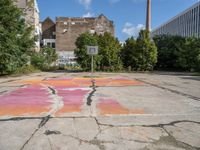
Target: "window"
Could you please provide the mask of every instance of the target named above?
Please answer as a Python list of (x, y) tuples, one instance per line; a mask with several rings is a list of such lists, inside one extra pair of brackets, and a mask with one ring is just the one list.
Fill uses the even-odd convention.
[(47, 46), (51, 47), (51, 42), (50, 44), (48, 41)]
[(52, 43), (52, 48), (55, 48), (55, 43)]

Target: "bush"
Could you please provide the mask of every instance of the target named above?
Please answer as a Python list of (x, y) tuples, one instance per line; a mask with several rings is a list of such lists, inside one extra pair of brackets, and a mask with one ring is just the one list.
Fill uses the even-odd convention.
[(156, 66), (157, 68), (166, 69), (176, 69), (180, 68), (180, 65), (177, 60), (178, 60), (178, 58), (180, 51), (182, 51), (184, 43), (185, 43), (185, 38), (178, 36), (162, 35), (158, 35), (160, 36), (156, 36), (153, 38), (158, 49), (158, 62)]
[(26, 65), (22, 67), (17, 69), (14, 73), (15, 74), (25, 74), (32, 73), (39, 72), (39, 70), (33, 66), (31, 65)]
[(48, 47), (43, 47), (40, 52), (36, 53), (38, 52), (33, 53), (31, 59), (31, 64), (39, 69), (43, 71), (47, 71), (51, 69), (52, 63), (56, 61), (58, 56), (57, 55), (55, 51), (55, 49)]
[(158, 59), (157, 68), (160, 69), (168, 69), (190, 71), (200, 71), (200, 39), (195, 37), (186, 38), (178, 36), (177, 36), (164, 35), (154, 36), (154, 40), (158, 49)]
[(45, 70), (47, 68), (49, 67), (45, 64), (46, 59), (45, 61), (45, 56), (41, 53), (34, 53), (31, 58), (31, 64), (41, 70)]

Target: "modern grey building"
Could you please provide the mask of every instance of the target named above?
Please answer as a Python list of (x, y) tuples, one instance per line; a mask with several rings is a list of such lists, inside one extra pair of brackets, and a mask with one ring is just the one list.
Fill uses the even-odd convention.
[(189, 8), (171, 19), (162, 25), (155, 29), (151, 32), (151, 36), (153, 37), (156, 35), (166, 34), (173, 35), (177, 35), (185, 37), (188, 37), (195, 36), (200, 38), (200, 1)]

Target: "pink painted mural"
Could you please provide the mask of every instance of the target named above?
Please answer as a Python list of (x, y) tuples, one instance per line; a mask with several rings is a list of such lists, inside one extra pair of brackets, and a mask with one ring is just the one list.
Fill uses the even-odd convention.
[(28, 115), (34, 115), (44, 113), (49, 111), (50, 109), (51, 102), (49, 96), (51, 95), (50, 94), (46, 88), (42, 86), (34, 85), (32, 85), (25, 88), (22, 88), (5, 95), (1, 96), (0, 97), (0, 116), (20, 116), (25, 114)]
[(55, 114), (59, 116), (60, 115), (64, 113), (79, 112), (81, 112), (81, 108), (83, 105), (83, 100), (85, 96), (86, 95), (91, 91), (87, 89), (59, 89), (58, 87), (57, 92), (58, 90), (58, 95), (61, 96), (64, 104), (64, 106)]
[[(71, 77), (67, 78), (57, 78), (44, 80), (40, 79), (25, 80), (21, 82), (27, 85), (27, 86), (16, 90), (10, 93), (5, 94), (0, 96), (0, 116), (29, 116), (36, 115), (34, 116), (46, 115), (51, 112), (55, 113), (50, 115), (61, 115), (64, 113), (70, 113), (77, 112), (81, 113), (83, 104), (84, 106), (84, 101), (93, 89), (92, 88), (92, 83), (90, 78), (74, 78)], [(101, 113), (101, 115), (110, 114), (125, 114), (134, 113), (134, 112), (123, 107), (116, 101), (112, 99), (99, 99), (99, 102), (97, 106)], [(121, 77), (115, 77), (111, 78), (94, 78), (96, 87), (129, 86), (134, 86), (143, 85), (143, 83), (141, 82)], [(62, 104), (56, 112), (53, 111), (55, 104), (57, 100), (61, 100)], [(142, 113), (142, 111), (135, 111), (135, 113)]]

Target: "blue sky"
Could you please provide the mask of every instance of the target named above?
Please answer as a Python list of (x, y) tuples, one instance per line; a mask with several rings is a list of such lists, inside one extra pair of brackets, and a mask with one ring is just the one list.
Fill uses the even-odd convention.
[[(51, 17), (54, 21), (56, 16), (71, 17), (94, 17), (99, 15), (102, 13), (108, 17), (109, 19), (114, 21), (116, 33), (116, 37), (121, 41), (125, 40), (131, 36), (137, 36), (139, 30), (144, 27), (146, 18), (146, 0), (37, 0), (39, 5), (41, 22), (47, 17)], [(166, 21), (194, 4), (198, 2), (198, 0), (152, 0), (152, 29), (160, 25)]]

